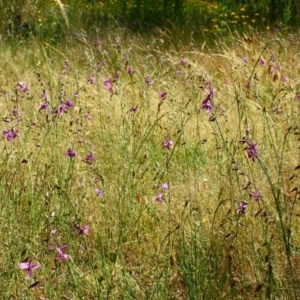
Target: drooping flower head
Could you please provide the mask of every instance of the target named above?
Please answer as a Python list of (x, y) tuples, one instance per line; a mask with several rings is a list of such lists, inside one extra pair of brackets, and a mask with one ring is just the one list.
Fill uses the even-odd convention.
[(36, 263), (37, 264), (33, 264), (32, 261), (33, 259), (32, 258), (27, 261), (29, 262), (24, 262), (19, 264), (19, 268), (22, 269), (27, 270), (27, 278), (30, 279), (32, 275), (33, 271), (34, 270), (40, 267), (40, 264)]
[(255, 142), (248, 142), (247, 141), (248, 145), (246, 149), (247, 156), (251, 159), (253, 160), (251, 161), (255, 161), (256, 157), (257, 159), (258, 154), (258, 150), (257, 143)]

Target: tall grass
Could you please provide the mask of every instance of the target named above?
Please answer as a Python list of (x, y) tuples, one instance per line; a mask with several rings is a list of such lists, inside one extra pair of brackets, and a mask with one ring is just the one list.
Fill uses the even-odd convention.
[[(299, 164), (299, 96), (297, 35), (290, 35), (284, 39), (279, 36), (239, 36), (226, 43), (218, 40), (214, 50), (194, 41), (188, 46), (177, 42), (165, 31), (146, 37), (120, 29), (99, 34), (98, 38), (92, 38), (82, 30), (58, 47), (33, 36), (27, 42), (1, 43), (1, 105), (3, 114), (1, 148), (1, 207), (0, 218), (2, 242), (0, 291), (3, 299), (209, 299), (298, 298), (299, 240), (298, 236)], [(28, 270), (19, 268), (21, 263), (40, 263), (27, 280)]]

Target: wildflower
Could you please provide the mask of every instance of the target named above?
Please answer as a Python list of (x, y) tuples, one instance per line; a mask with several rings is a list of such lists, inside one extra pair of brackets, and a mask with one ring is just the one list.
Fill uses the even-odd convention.
[[(208, 92), (207, 90), (206, 98), (202, 101), (202, 109), (207, 110), (205, 111), (211, 112), (213, 107), (212, 104), (213, 96), (216, 92), (216, 90), (215, 88), (211, 88)], [(210, 82), (206, 82), (206, 85), (209, 86), (212, 84)]]
[(91, 115), (87, 114), (86, 116), (85, 114), (85, 118), (90, 121), (93, 119)]
[(242, 201), (238, 203), (238, 207), (237, 212), (240, 214), (245, 215), (246, 213), (246, 209), (248, 205), (248, 203), (243, 201)]
[(103, 197), (103, 195), (104, 193), (102, 189), (97, 189), (99, 188), (95, 189), (95, 192), (98, 197)]
[(256, 201), (258, 201), (261, 196), (258, 190), (256, 188), (255, 191), (254, 191), (250, 193), (250, 197), (251, 197)]
[(65, 60), (64, 67), (65, 70), (69, 70), (71, 67), (71, 65), (69, 61)]
[(138, 106), (136, 105), (137, 106), (132, 106), (130, 110), (130, 112), (136, 113)]
[(164, 194), (159, 193), (156, 197), (156, 201), (158, 202), (162, 202), (164, 198), (163, 195)]
[(93, 154), (90, 152), (87, 156), (86, 154), (85, 161), (87, 164), (93, 164), (91, 163), (95, 162), (95, 158)]
[(85, 226), (81, 226), (76, 224), (77, 225), (75, 225), (78, 230), (80, 235), (88, 235), (88, 230), (89, 232), (90, 227), (86, 225)]
[(65, 253), (66, 249), (67, 249), (67, 245), (64, 245), (60, 248), (56, 248), (57, 252), (58, 250), (59, 255), (59, 259), (63, 260), (67, 260), (69, 259), (69, 255)]
[(133, 67), (131, 65), (130, 67), (128, 67), (127, 72), (131, 77), (134, 73), (135, 72)]
[(153, 84), (153, 81), (151, 77), (149, 76), (148, 75), (145, 79), (145, 82), (148, 87), (150, 85)]
[(266, 64), (266, 60), (262, 58), (259, 60), (259, 62), (261, 66), (265, 66)]
[(29, 91), (29, 87), (23, 82), (19, 82), (18, 85), (20, 88), (20, 89), (23, 93), (27, 93)]
[(282, 78), (282, 80), (284, 84), (289, 82), (289, 78), (285, 76)]
[(63, 113), (67, 113), (68, 109), (68, 106), (64, 103), (63, 103), (59, 105), (57, 110), (55, 112), (57, 116), (59, 116)]
[(299, 100), (300, 100), (300, 93), (296, 95), (296, 99)]
[(258, 155), (258, 152), (257, 143), (254, 142), (250, 143), (252, 142), (248, 142), (247, 141), (248, 145), (246, 149), (247, 156), (253, 160), (254, 162), (257, 157)]
[(168, 183), (164, 183), (163, 185), (162, 183), (162, 189), (163, 191), (167, 191), (169, 188)]
[(49, 104), (46, 102), (44, 103), (42, 103), (39, 108), (39, 112), (41, 110), (45, 110), (49, 108)]
[(64, 104), (65, 104), (65, 105), (68, 109), (72, 107), (74, 107), (74, 103), (69, 99), (67, 99)]
[(66, 157), (67, 156), (70, 158), (72, 158), (76, 156), (76, 152), (75, 152), (70, 148), (69, 147), (66, 153)]
[(2, 135), (6, 137), (7, 141), (12, 141), (10, 140), (14, 139), (18, 137), (18, 131), (13, 130), (15, 129), (9, 129), (11, 130), (7, 130), (3, 131)]
[(161, 100), (165, 100), (167, 96), (167, 92), (161, 92), (160, 91), (159, 96)]
[(176, 73), (178, 75), (182, 75), (184, 72), (181, 70), (177, 70)]
[(94, 84), (95, 80), (94, 77), (91, 77), (86, 81), (90, 84)]
[(174, 143), (173, 142), (172, 140), (167, 139), (163, 142), (163, 146), (167, 149), (168, 149), (168, 150), (172, 148)]
[(249, 60), (248, 57), (243, 57), (243, 59), (242, 59), (244, 63), (248, 63)]
[(104, 84), (109, 92), (113, 93), (113, 84), (111, 79), (106, 79), (104, 82)]
[(187, 66), (188, 64), (188, 62), (185, 58), (181, 60), (180, 64), (183, 66)]
[(36, 263), (38, 264), (32, 264), (32, 260), (33, 260), (32, 258), (27, 261), (29, 262), (24, 262), (19, 264), (19, 268), (22, 269), (27, 270), (27, 278), (30, 279), (32, 275), (33, 270), (34, 270), (40, 267), (40, 264)]

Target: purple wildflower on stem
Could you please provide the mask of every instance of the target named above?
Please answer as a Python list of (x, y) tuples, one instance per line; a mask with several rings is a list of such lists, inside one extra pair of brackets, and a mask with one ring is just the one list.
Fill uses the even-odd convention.
[(88, 78), (87, 83), (92, 84), (94, 84), (95, 80), (94, 77), (90, 76), (92, 77)]
[(104, 84), (109, 92), (113, 93), (113, 84), (111, 79), (106, 79), (104, 82)]
[(162, 202), (164, 198), (163, 194), (159, 193), (156, 197), (156, 201), (158, 202)]
[(257, 143), (255, 142), (248, 142), (247, 141), (248, 145), (246, 149), (247, 156), (253, 160), (251, 161), (255, 161), (256, 157), (257, 159), (258, 154), (258, 150)]
[(130, 108), (130, 112), (136, 113), (138, 106), (136, 105), (137, 106), (133, 106)]
[(256, 201), (258, 201), (261, 196), (258, 190), (256, 188), (255, 191), (251, 192), (249, 196), (255, 200)]
[(41, 104), (39, 108), (39, 112), (41, 110), (45, 110), (49, 108), (49, 104), (46, 102), (45, 102)]
[(163, 191), (167, 191), (169, 188), (169, 187), (168, 183), (164, 183), (163, 185), (162, 183), (162, 189)]
[(15, 129), (9, 129), (11, 130), (6, 130), (2, 132), (2, 135), (6, 137), (7, 141), (12, 141), (10, 140), (14, 139), (18, 137), (18, 131), (13, 130)]
[(72, 151), (74, 150), (70, 148), (69, 147), (66, 153), (66, 157), (67, 156), (70, 158), (72, 158), (76, 156), (76, 152)]
[(172, 148), (174, 143), (173, 142), (172, 140), (167, 139), (163, 142), (163, 146), (167, 149), (168, 149), (168, 150)]
[(65, 253), (66, 249), (67, 249), (67, 245), (64, 245), (60, 248), (56, 248), (57, 252), (58, 250), (59, 255), (59, 259), (63, 260), (67, 260), (69, 259), (69, 255)]
[(74, 107), (74, 103), (69, 99), (67, 99), (64, 103), (65, 105), (68, 109), (72, 107)]
[(38, 264), (32, 264), (32, 260), (33, 260), (32, 258), (27, 261), (29, 262), (24, 262), (19, 264), (19, 268), (22, 269), (27, 270), (27, 278), (30, 279), (32, 275), (33, 271), (34, 270), (40, 267), (40, 264), (36, 263)]
[[(212, 112), (212, 108), (213, 108), (212, 104), (213, 96), (216, 92), (216, 89), (215, 88), (211, 88), (208, 92), (207, 90), (206, 98), (202, 101), (202, 109), (203, 109), (209, 112)], [(212, 83), (208, 82), (207, 85), (210, 86), (211, 84)]]
[(90, 152), (87, 156), (86, 154), (85, 161), (87, 164), (93, 164), (91, 163), (95, 162), (95, 158), (93, 154)]
[(18, 85), (20, 88), (20, 89), (23, 93), (27, 93), (29, 91), (29, 87), (23, 82), (19, 82)]
[(133, 67), (131, 65), (130, 67), (128, 67), (127, 72), (131, 77), (134, 73), (135, 72)]
[(300, 101), (300, 93), (296, 95), (296, 99)]
[(77, 224), (75, 225), (78, 230), (80, 235), (88, 235), (88, 232), (90, 228), (88, 225), (82, 226), (81, 226)]
[(97, 189), (99, 188), (95, 189), (96, 196), (101, 197), (103, 197), (104, 193), (102, 189)]
[(153, 81), (151, 77), (149, 76), (148, 75), (145, 79), (145, 82), (147, 86), (151, 86), (149, 85), (153, 84)]
[(187, 59), (183, 58), (180, 63), (182, 66), (187, 66), (188, 64), (188, 63)]
[(242, 201), (238, 203), (238, 207), (237, 212), (240, 214), (245, 215), (246, 213), (246, 209), (248, 205), (248, 203), (243, 201)]
[(167, 96), (167, 92), (161, 92), (160, 91), (159, 96), (161, 100), (165, 100)]
[(265, 66), (266, 64), (266, 60), (262, 58), (259, 60), (259, 62), (261, 66)]

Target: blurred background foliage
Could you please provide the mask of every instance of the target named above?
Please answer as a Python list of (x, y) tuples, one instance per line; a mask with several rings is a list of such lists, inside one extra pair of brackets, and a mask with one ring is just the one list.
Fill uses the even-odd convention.
[(146, 31), (157, 27), (187, 29), (200, 36), (212, 34), (223, 35), (235, 31), (245, 31), (251, 27), (260, 31), (269, 30), (276, 30), (283, 31), (300, 27), (300, 5), (298, 0), (226, 0), (214, 1), (192, 0), (91, 0), (15, 0), (8, 1), (0, 0), (0, 28), (1, 36), (7, 38), (14, 36), (26, 37), (32, 34), (42, 37), (54, 42), (62, 41), (70, 31), (62, 12), (66, 13), (71, 28), (82, 29), (91, 34), (95, 33), (100, 28), (107, 28), (113, 25), (124, 26), (137, 31)]

